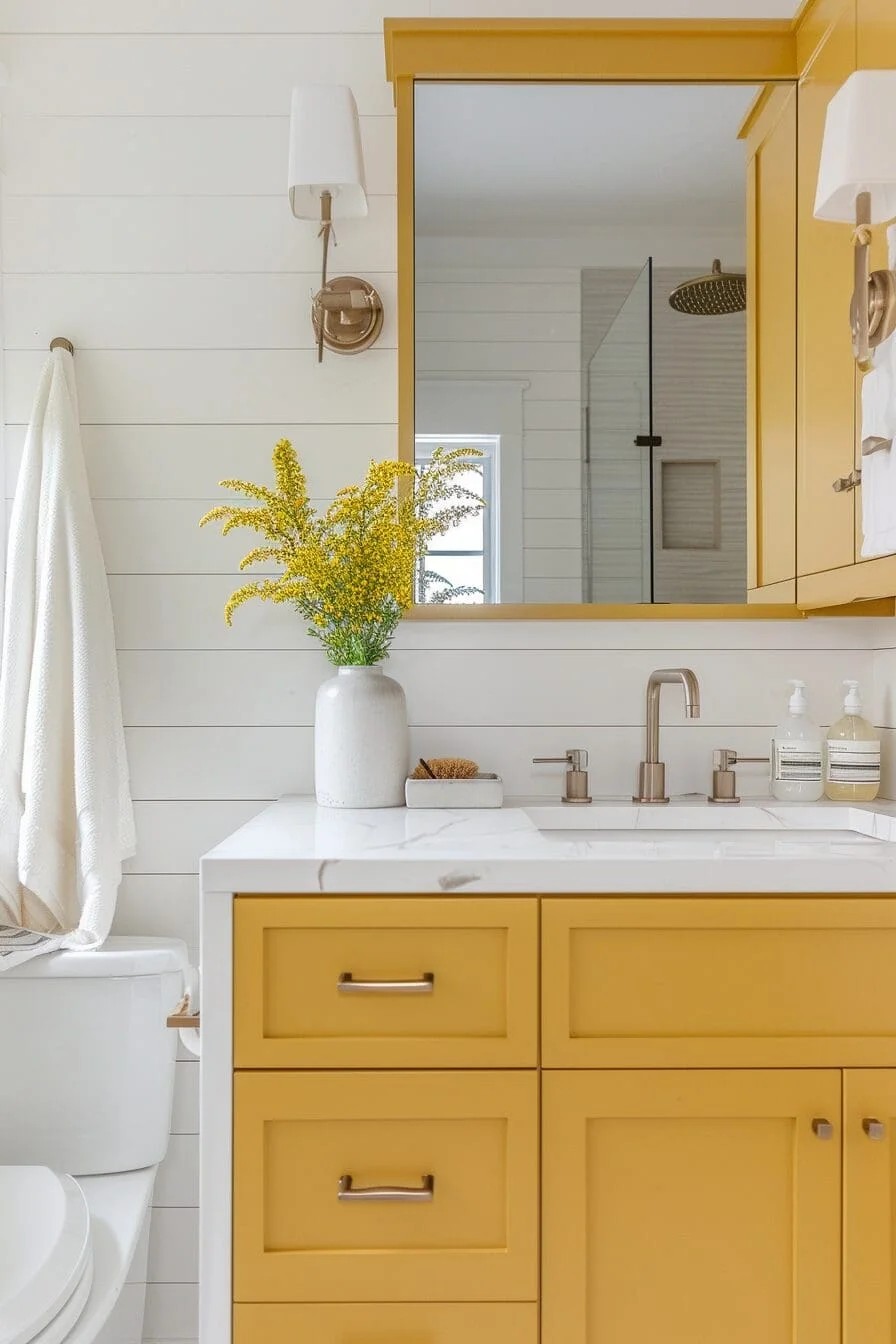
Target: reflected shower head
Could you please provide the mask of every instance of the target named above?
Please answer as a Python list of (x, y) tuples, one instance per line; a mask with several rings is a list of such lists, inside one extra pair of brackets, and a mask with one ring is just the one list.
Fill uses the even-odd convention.
[(684, 282), (676, 287), (669, 296), (670, 306), (678, 312), (694, 315), (707, 316), (727, 314), (744, 311), (746, 307), (746, 278), (744, 274), (722, 272), (720, 260), (714, 259), (711, 273)]

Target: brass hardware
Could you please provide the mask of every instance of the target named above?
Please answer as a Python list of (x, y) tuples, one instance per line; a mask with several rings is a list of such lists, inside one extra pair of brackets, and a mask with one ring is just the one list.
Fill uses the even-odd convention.
[(57, 348), (61, 348), (67, 350), (69, 354), (74, 355), (74, 348), (73, 344), (68, 338), (62, 337), (55, 337), (50, 342), (49, 349), (52, 351)]
[(339, 1177), (337, 1192), (337, 1199), (342, 1202), (412, 1202), (417, 1203), (432, 1202), (434, 1198), (434, 1176), (430, 1174), (423, 1175), (421, 1187), (384, 1186), (354, 1187), (352, 1175), (345, 1174)]
[(394, 994), (413, 995), (430, 995), (434, 993), (435, 975), (431, 972), (426, 972), (417, 980), (374, 979), (356, 980), (350, 972), (345, 972), (339, 975), (337, 983), (337, 993), (344, 995)]
[(739, 803), (740, 799), (736, 792), (736, 776), (733, 767), (739, 763), (769, 763), (769, 757), (751, 757), (739, 756), (735, 749), (721, 748), (713, 751), (712, 793), (707, 797), (710, 803)]
[(841, 477), (836, 479), (832, 484), (832, 488), (836, 493), (847, 492), (854, 490), (861, 484), (862, 474), (861, 468), (854, 468), (847, 477)]
[(552, 763), (566, 764), (565, 791), (561, 798), (562, 802), (568, 804), (589, 804), (593, 801), (589, 793), (588, 767), (588, 752), (584, 749), (568, 749), (563, 757), (548, 758), (544, 757), (532, 758), (533, 764)]
[(647, 683), (646, 706), (646, 759), (640, 763), (638, 778), (638, 792), (633, 798), (634, 802), (645, 804), (668, 803), (669, 799), (665, 792), (665, 765), (659, 758), (659, 703), (662, 684), (681, 683), (684, 693), (686, 717), (693, 719), (700, 718), (700, 696), (698, 680), (692, 670), (685, 668), (671, 669), (660, 669), (651, 673)]
[(896, 273), (889, 270), (879, 270), (869, 273), (869, 261), (871, 238), (871, 197), (869, 192), (860, 192), (856, 198), (856, 226), (854, 232), (854, 286), (850, 309), (850, 324), (852, 333), (854, 358), (861, 371), (866, 372), (872, 368), (871, 352), (896, 331)]
[(328, 249), (333, 228), (332, 217), (332, 193), (326, 190), (321, 193), (321, 222), (319, 235), (322, 239), (321, 287), (312, 299), (312, 326), (317, 341), (318, 363), (322, 362), (324, 347), (339, 353), (358, 353), (368, 348), (376, 341), (382, 330), (384, 318), (382, 301), (376, 289), (368, 281), (352, 276), (344, 276), (328, 281), (327, 276)]
[(168, 1028), (179, 1029), (200, 1029), (200, 1011), (190, 1012), (191, 999), (189, 994), (184, 994), (182, 998), (172, 1011), (167, 1017), (166, 1024)]
[(881, 1121), (875, 1118), (865, 1117), (862, 1122), (862, 1127), (864, 1132), (868, 1138), (874, 1141), (882, 1141), (886, 1136), (886, 1125)]
[(325, 283), (312, 301), (312, 325), (318, 341), (319, 363), (322, 358), (322, 346), (339, 353), (352, 354), (368, 349), (378, 338), (382, 330), (384, 319), (382, 302), (376, 289), (369, 282), (356, 277), (344, 276)]
[(834, 1131), (833, 1125), (829, 1120), (822, 1118), (813, 1118), (811, 1124), (812, 1129), (814, 1134), (821, 1140), (828, 1140), (832, 1139)]

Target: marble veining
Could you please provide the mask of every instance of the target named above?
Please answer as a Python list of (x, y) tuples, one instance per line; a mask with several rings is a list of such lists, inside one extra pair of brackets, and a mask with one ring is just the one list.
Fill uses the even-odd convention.
[(200, 868), (205, 896), (238, 892), (412, 893), (581, 892), (856, 892), (896, 890), (896, 805), (884, 802), (857, 807), (841, 804), (748, 804), (722, 809), (686, 797), (666, 807), (639, 807), (616, 800), (576, 809), (550, 805), (540, 798), (493, 810), (406, 810), (341, 811), (318, 808), (311, 798), (288, 796), (270, 806), (204, 857)]

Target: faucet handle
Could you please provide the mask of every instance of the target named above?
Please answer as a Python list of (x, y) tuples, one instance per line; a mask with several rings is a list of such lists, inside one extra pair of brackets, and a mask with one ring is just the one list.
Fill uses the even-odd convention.
[(729, 748), (718, 748), (713, 751), (712, 793), (707, 797), (710, 803), (739, 803), (740, 799), (736, 793), (736, 778), (734, 766), (739, 763), (764, 763), (769, 761), (769, 757), (750, 757), (740, 755), (736, 750)]
[(567, 767), (565, 783), (565, 792), (561, 799), (563, 803), (587, 804), (593, 802), (590, 795), (587, 769), (588, 763), (588, 752), (584, 749), (568, 749), (563, 757), (542, 757), (532, 758), (533, 763), (552, 763), (565, 764)]

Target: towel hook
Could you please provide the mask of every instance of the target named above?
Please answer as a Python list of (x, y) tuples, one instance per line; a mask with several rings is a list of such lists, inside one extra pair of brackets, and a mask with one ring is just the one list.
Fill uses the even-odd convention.
[(72, 355), (74, 355), (74, 347), (72, 342), (67, 338), (59, 336), (52, 339), (49, 346), (50, 352), (57, 348), (61, 348), (66, 350)]

